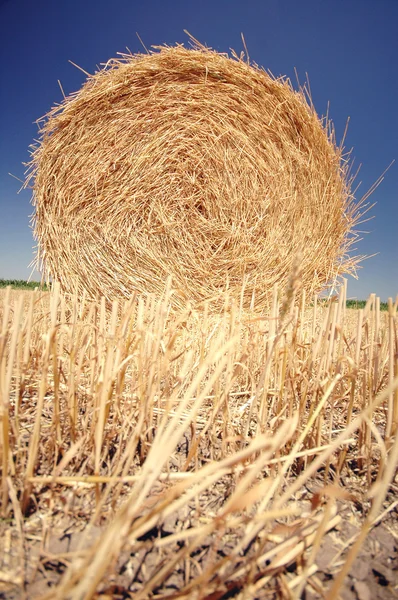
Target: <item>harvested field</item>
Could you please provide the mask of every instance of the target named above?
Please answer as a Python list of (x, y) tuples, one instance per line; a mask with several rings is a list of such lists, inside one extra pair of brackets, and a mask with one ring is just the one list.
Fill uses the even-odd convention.
[(388, 599), (397, 597), (398, 385), (397, 300), (381, 313), (377, 296), (372, 295), (363, 311), (346, 310), (344, 287), (338, 300), (326, 306), (316, 302), (309, 309), (293, 278), (285, 295), (279, 299), (275, 288), (270, 313), (242, 311), (242, 304), (225, 297), (225, 307), (217, 312), (209, 307), (172, 309), (170, 284), (161, 297), (133, 295), (130, 299), (111, 303), (63, 296), (56, 285), (51, 293), (0, 291), (1, 511), (0, 597), (8, 599), (173, 598), (220, 600), (230, 598), (316, 599)]

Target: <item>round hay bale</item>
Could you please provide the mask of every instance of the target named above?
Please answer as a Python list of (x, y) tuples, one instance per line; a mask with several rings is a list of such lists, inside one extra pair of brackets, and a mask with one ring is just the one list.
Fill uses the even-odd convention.
[(196, 302), (218, 295), (228, 285), (231, 294), (240, 294), (244, 280), (244, 303), (247, 308), (255, 291), (257, 308), (266, 306), (274, 284), (286, 285), (296, 256), (300, 253), (302, 285), (309, 294), (318, 292), (339, 275), (352, 271), (356, 261), (347, 255), (358, 210), (350, 191), (347, 165), (335, 143), (330, 121), (321, 121), (302, 90), (295, 92), (287, 79), (273, 77), (257, 67), (200, 46), (190, 49), (179, 46), (158, 48), (147, 55), (124, 55), (107, 63), (103, 69), (88, 78), (82, 88), (50, 111), (41, 127), (41, 140), (33, 153), (30, 176), (33, 181), (34, 226), (38, 247), (38, 261), (47, 274), (60, 282), (64, 291), (112, 298), (130, 295), (133, 291), (160, 293), (171, 274), (174, 287)]

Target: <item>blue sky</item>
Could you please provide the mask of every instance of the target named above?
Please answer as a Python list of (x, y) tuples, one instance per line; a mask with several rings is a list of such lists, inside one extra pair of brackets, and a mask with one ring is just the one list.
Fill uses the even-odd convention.
[[(398, 0), (246, 0), (203, 0), (196, 2), (177, 0), (120, 0), (116, 3), (105, 0), (0, 0), (0, 278), (27, 278), (30, 273), (28, 266), (33, 256), (33, 240), (28, 220), (32, 210), (29, 191), (18, 192), (20, 184), (7, 173), (23, 178), (24, 170), (22, 163), (29, 159), (28, 147), (37, 135), (36, 120), (63, 98), (57, 80), (68, 94), (80, 88), (86, 76), (67, 61), (72, 61), (91, 73), (102, 63), (128, 47), (132, 52), (142, 51), (137, 32), (146, 46), (187, 42), (186, 29), (202, 42), (222, 52), (242, 49), (241, 31), (245, 37), (251, 59), (276, 74), (288, 75), (295, 81), (294, 67), (303, 82), (308, 72), (315, 107), (320, 115), (325, 113), (330, 101), (330, 113), (340, 140), (348, 116), (351, 120), (345, 147), (352, 148), (355, 165), (362, 165), (358, 182), (362, 182), (357, 195), (359, 199), (394, 159), (398, 159), (397, 143), (398, 135)], [(398, 161), (390, 169), (371, 199), (376, 205), (371, 214), (374, 218), (362, 227), (368, 232), (358, 246), (358, 254), (376, 255), (364, 262), (357, 281), (349, 279), (349, 296), (363, 298), (374, 291), (384, 300), (398, 293), (397, 231), (398, 227)]]

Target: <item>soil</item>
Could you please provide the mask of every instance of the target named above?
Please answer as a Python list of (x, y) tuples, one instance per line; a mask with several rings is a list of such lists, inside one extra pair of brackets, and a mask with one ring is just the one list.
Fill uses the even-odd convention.
[[(59, 583), (63, 574), (81, 545), (86, 548), (95, 542), (104, 530), (104, 525), (93, 526), (88, 534), (83, 519), (59, 514), (50, 519), (36, 511), (24, 522), (24, 538), (8, 523), (1, 523), (1, 535), (4, 550), (0, 567), (0, 600), (41, 599)], [(388, 500), (391, 509), (382, 521), (373, 527), (361, 548), (340, 594), (341, 600), (392, 600), (398, 598), (398, 514), (391, 491)], [(141, 537), (139, 550), (131, 553), (125, 547), (112, 574), (103, 582), (95, 598), (110, 599), (134, 598), (144, 585), (182, 546), (180, 542), (158, 547), (154, 543), (171, 535), (198, 525), (198, 505), (194, 501)], [(359, 533), (365, 507), (357, 503), (339, 502), (338, 507), (339, 524), (325, 534), (315, 561), (318, 569), (309, 578), (300, 598), (306, 600), (324, 599), (344, 563), (349, 548)], [(234, 579), (233, 570), (227, 584), (215, 585), (212, 592), (201, 595), (192, 590), (192, 597), (206, 600), (247, 599), (271, 599), (288, 598), (289, 583), (303, 571), (311, 546), (305, 552), (286, 562), (265, 585), (252, 592), (242, 579)], [(178, 591), (184, 588), (188, 578), (197, 575), (209, 564), (229, 556), (243, 532), (238, 530), (227, 533), (217, 540), (212, 535), (195, 549), (189, 560), (177, 565), (170, 576), (148, 597), (157, 598), (177, 597)], [(222, 504), (226, 489), (219, 488), (200, 496), (201, 511), (213, 516)], [(235, 566), (248, 563), (255, 554), (255, 544), (239, 557), (235, 557)], [(254, 582), (262, 577), (269, 567), (265, 566), (254, 577)], [(269, 540), (262, 548), (262, 553), (275, 545)], [(308, 500), (302, 497), (303, 513), (308, 509)]]

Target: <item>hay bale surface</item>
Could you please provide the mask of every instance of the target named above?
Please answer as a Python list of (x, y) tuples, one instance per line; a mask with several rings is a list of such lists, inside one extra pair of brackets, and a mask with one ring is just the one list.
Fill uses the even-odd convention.
[(302, 284), (310, 295), (321, 290), (338, 275), (353, 271), (355, 261), (347, 255), (358, 211), (350, 192), (347, 165), (342, 161), (329, 122), (320, 120), (302, 92), (295, 92), (287, 79), (276, 79), (246, 62), (197, 46), (194, 50), (180, 46), (159, 48), (149, 55), (122, 55), (87, 80), (82, 88), (48, 113), (41, 128), (41, 141), (33, 153), (29, 180), (33, 179), (34, 227), (39, 249), (38, 260), (46, 273), (58, 280), (65, 291), (112, 297), (139, 292), (162, 292), (167, 277), (172, 274), (174, 286), (197, 302), (219, 294), (228, 279), (230, 292), (238, 294), (246, 280), (244, 303), (247, 307), (255, 290), (257, 306), (267, 305), (273, 284), (286, 285), (296, 254), (302, 254)]

